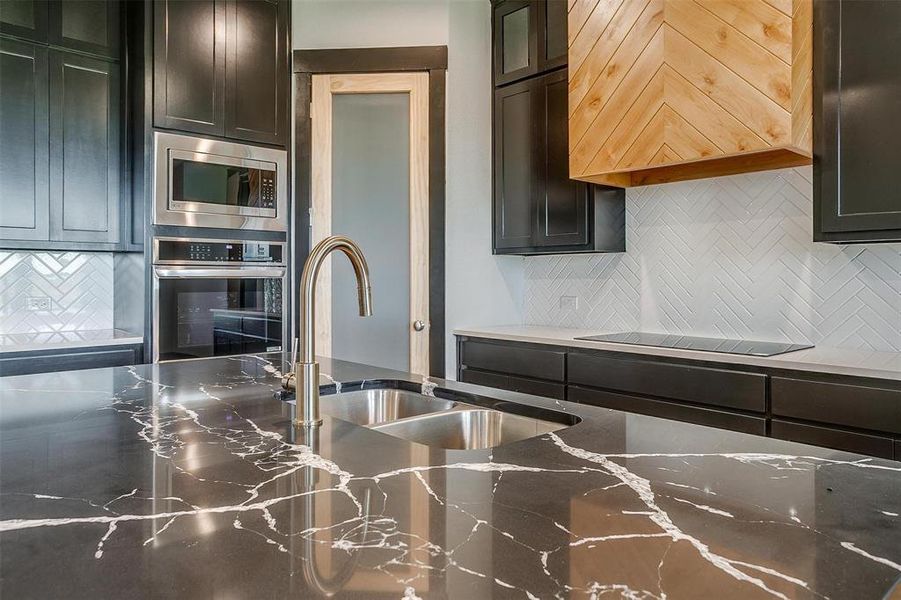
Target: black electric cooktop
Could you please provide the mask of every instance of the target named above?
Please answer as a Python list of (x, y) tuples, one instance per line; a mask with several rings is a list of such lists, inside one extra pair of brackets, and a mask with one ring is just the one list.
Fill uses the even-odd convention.
[(814, 347), (808, 344), (799, 344), (699, 337), (681, 335), (639, 332), (623, 332), (619, 333), (580, 337), (574, 338), (580, 340), (595, 341), (692, 350), (758, 356), (764, 357), (777, 355)]

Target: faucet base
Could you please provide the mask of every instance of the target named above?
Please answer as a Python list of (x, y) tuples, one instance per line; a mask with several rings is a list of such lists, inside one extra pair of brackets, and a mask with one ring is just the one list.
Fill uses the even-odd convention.
[(294, 426), (313, 427), (321, 425), (322, 421), (319, 411), (319, 366), (318, 362), (306, 363), (297, 362), (295, 366), (294, 382), (296, 402), (296, 410), (293, 422)]

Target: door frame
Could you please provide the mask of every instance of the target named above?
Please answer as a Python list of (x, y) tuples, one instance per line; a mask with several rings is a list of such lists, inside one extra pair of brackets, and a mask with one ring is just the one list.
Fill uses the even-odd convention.
[[(300, 282), (302, 269), (310, 248), (312, 155), (312, 76), (316, 74), (346, 74), (408, 72), (427, 72), (429, 107), (429, 190), (428, 194), (429, 228), (429, 375), (443, 378), (445, 374), (445, 117), (447, 46), (418, 46), (409, 47), (294, 50), (292, 57), (294, 80), (294, 191), (293, 242), (295, 250), (294, 267), (294, 282)], [(297, 315), (297, 292), (293, 285), (291, 297), (291, 315)], [(297, 336), (299, 323), (295, 322), (293, 328)]]

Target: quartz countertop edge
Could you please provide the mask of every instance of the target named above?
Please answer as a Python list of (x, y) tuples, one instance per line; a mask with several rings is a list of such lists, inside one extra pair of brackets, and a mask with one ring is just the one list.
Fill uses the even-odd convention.
[(635, 345), (574, 339), (579, 337), (612, 333), (617, 331), (605, 330), (526, 325), (527, 326), (487, 326), (458, 328), (453, 330), (454, 335), (619, 352), (640, 355), (687, 359), (711, 362), (813, 372), (901, 381), (901, 352), (883, 352), (827, 347), (818, 347), (767, 357)]

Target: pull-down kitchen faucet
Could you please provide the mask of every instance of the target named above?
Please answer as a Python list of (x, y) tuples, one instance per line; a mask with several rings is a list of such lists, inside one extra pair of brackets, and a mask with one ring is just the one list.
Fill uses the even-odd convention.
[(295, 425), (308, 426), (318, 426), (322, 422), (319, 412), (319, 366), (315, 359), (315, 288), (319, 271), (322, 263), (332, 251), (339, 250), (345, 254), (352, 264), (357, 281), (359, 312), (360, 316), (370, 316), (372, 312), (368, 266), (361, 250), (355, 242), (345, 236), (331, 236), (318, 243), (307, 258), (302, 275), (299, 292), (300, 332), (300, 355), (294, 366), (294, 373), (288, 373), (283, 378), (283, 387), (288, 390), (295, 389), (296, 405)]

